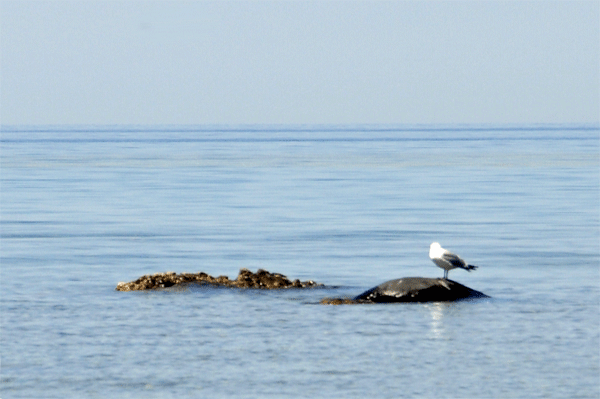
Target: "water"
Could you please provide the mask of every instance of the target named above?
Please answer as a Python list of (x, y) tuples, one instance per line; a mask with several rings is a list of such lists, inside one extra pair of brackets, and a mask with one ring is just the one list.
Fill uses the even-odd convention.
[[(1, 398), (311, 397), (594, 398), (600, 397), (600, 274), (600, 143), (598, 126), (403, 126), (73, 127), (3, 127), (1, 139)], [(472, 273), (454, 269), (449, 277), (493, 298), (455, 303), (332, 306), (317, 305), (322, 297), (353, 296), (386, 280), (407, 276), (440, 277), (443, 273), (427, 257), (430, 242), (437, 241), (481, 268)], [(330, 286), (323, 289), (276, 291), (236, 290), (192, 287), (154, 292), (116, 292), (116, 283), (159, 271), (202, 272), (235, 278), (242, 267), (280, 272), (291, 278), (312, 279)]]

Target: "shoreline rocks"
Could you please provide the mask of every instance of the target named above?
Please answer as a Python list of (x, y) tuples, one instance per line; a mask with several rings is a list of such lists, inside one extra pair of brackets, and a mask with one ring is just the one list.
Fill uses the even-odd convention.
[(159, 273), (152, 275), (145, 275), (132, 282), (118, 282), (116, 289), (118, 291), (127, 291), (150, 290), (171, 287), (175, 285), (188, 283), (205, 284), (210, 284), (216, 286), (239, 288), (275, 289), (294, 288), (307, 288), (321, 286), (323, 285), (310, 280), (303, 282), (297, 279), (293, 281), (289, 280), (286, 276), (278, 273), (271, 273), (260, 268), (255, 274), (248, 269), (242, 268), (235, 280), (231, 280), (226, 276), (213, 277), (204, 272), (196, 273), (184, 273), (178, 274), (174, 272)]

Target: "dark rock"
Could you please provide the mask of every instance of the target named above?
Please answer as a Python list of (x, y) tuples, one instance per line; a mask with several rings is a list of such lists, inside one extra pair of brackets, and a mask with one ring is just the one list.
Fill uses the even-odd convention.
[(278, 273), (271, 273), (260, 268), (255, 274), (244, 268), (240, 270), (237, 280), (231, 280), (226, 276), (213, 277), (203, 272), (197, 273), (186, 273), (178, 274), (174, 272), (160, 273), (152, 275), (145, 275), (132, 282), (127, 283), (123, 282), (118, 283), (116, 290), (121, 291), (127, 291), (146, 290), (169, 287), (180, 284), (194, 283), (199, 284), (210, 284), (216, 286), (239, 288), (280, 289), (287, 288), (308, 288), (322, 285), (316, 283), (311, 280), (304, 282), (296, 279), (293, 282), (283, 275)]
[(389, 281), (381, 284), (353, 298), (354, 301), (361, 303), (367, 302), (376, 303), (403, 302), (432, 302), (453, 301), (472, 298), (485, 298), (489, 296), (454, 281), (441, 278), (408, 277)]

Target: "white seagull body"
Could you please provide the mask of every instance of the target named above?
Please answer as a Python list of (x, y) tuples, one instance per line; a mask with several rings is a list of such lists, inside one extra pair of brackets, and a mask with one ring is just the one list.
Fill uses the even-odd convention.
[(435, 242), (430, 245), (429, 257), (440, 268), (444, 269), (444, 278), (447, 279), (448, 274), (449, 270), (456, 268), (462, 268), (468, 271), (474, 270), (478, 267), (473, 265), (468, 265), (464, 260), (457, 255), (452, 253), (441, 247), (439, 243)]

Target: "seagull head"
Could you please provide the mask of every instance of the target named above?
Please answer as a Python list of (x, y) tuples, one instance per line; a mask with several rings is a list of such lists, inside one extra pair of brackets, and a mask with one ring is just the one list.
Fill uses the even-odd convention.
[(443, 250), (438, 242), (433, 242), (430, 246), (430, 247), (429, 255), (431, 259), (436, 258), (440, 257), (443, 254), (444, 250)]

